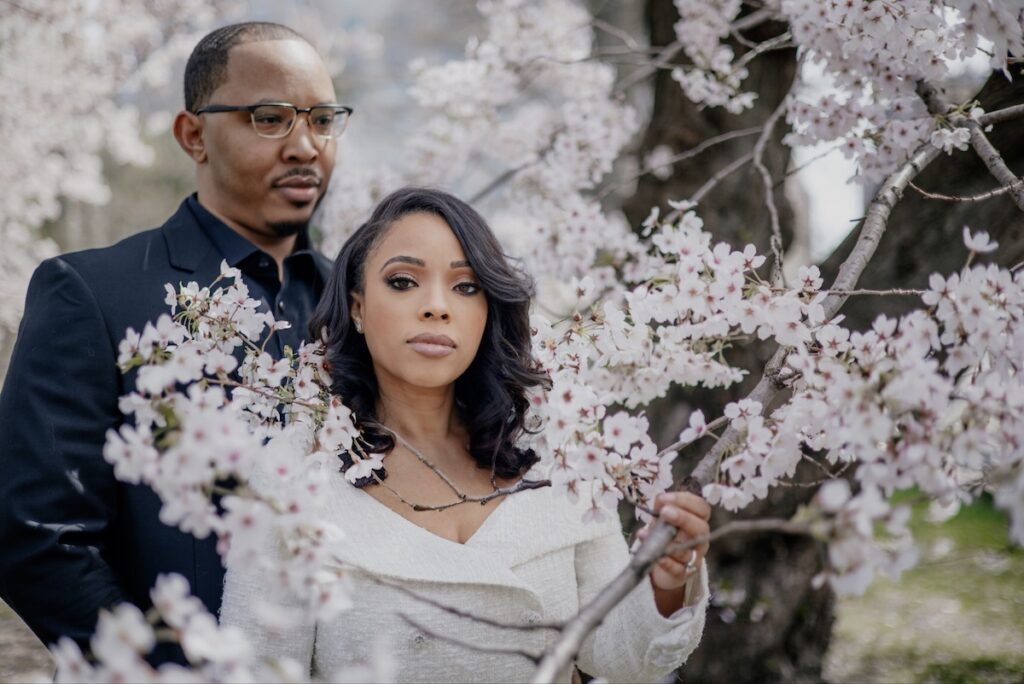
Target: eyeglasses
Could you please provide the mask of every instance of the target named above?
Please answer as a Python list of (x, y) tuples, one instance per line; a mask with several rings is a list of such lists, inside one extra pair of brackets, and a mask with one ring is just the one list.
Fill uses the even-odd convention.
[(261, 137), (275, 139), (288, 136), (294, 127), (298, 114), (306, 114), (309, 127), (315, 133), (324, 138), (337, 138), (344, 132), (353, 108), (333, 104), (316, 106), (308, 108), (300, 108), (288, 103), (262, 103), (253, 105), (238, 106), (220, 105), (210, 105), (195, 111), (196, 114), (245, 111), (249, 112), (255, 132)]

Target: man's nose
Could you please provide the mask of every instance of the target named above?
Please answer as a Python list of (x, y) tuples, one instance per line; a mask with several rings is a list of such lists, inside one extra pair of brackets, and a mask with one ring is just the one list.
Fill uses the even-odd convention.
[(285, 139), (285, 143), (282, 153), (286, 161), (294, 161), (302, 163), (309, 163), (313, 161), (319, 156), (321, 147), (330, 141), (317, 135), (309, 124), (308, 113), (300, 113), (295, 121), (293, 129)]

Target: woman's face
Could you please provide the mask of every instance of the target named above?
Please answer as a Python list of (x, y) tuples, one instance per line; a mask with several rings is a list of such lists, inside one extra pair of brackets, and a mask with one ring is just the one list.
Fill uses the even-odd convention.
[(457, 239), (444, 219), (429, 213), (412, 213), (394, 222), (364, 262), (363, 292), (352, 292), (352, 318), (361, 323), (378, 382), (383, 388), (398, 383), (420, 388), (448, 387), (469, 367), (476, 355), (487, 320), (487, 300)]

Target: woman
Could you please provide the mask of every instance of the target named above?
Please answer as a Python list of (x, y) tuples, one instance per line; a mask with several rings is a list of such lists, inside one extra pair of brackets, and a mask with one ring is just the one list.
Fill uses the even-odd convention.
[[(331, 511), (347, 534), (345, 565), (352, 583), (353, 607), (333, 623), (312, 625), (280, 636), (261, 629), (251, 611), (266, 579), (245, 568), (228, 568), (221, 620), (244, 628), (267, 657), (292, 657), (321, 677), (368, 659), (382, 637), (397, 660), (397, 681), (521, 681), (529, 678), (535, 664), (523, 654), (540, 654), (558, 635), (543, 625), (568, 620), (628, 563), (628, 551), (615, 516), (602, 523), (582, 523), (583, 506), (534, 483), (545, 476), (533, 451), (516, 446), (525, 429), (528, 389), (545, 381), (531, 365), (529, 324), (530, 280), (511, 266), (484, 220), (464, 202), (438, 191), (406, 187), (385, 199), (342, 248), (311, 329), (324, 332), (334, 391), (353, 412), (364, 437), (364, 452), (385, 453), (382, 467), (351, 485), (340, 472), (333, 481)], [(680, 665), (700, 641), (707, 598), (706, 545), (662, 559), (649, 575), (586, 640), (576, 660), (581, 671), (615, 681), (658, 680)], [(698, 495), (676, 493), (663, 495), (657, 504), (661, 517), (679, 528), (678, 541), (707, 533), (710, 508)], [(340, 455), (339, 471), (350, 469), (358, 456)], [(505, 497), (494, 493), (506, 487), (519, 490)], [(474, 501), (458, 505), (460, 493)]]

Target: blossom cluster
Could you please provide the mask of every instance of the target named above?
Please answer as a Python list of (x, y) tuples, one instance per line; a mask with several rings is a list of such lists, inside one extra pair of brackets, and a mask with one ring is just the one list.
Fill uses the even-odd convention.
[[(1011, 514), (1013, 541), (1023, 542), (1024, 499), (1019, 496), (1024, 438), (1024, 390), (1019, 383), (1024, 340), (1024, 274), (979, 264), (947, 278), (934, 274), (922, 308), (897, 320), (879, 317), (870, 331), (854, 332), (842, 326), (842, 316), (826, 320), (821, 278), (816, 267), (804, 267), (791, 288), (777, 288), (762, 281), (755, 270), (765, 261), (750, 245), (742, 252), (712, 241), (695, 212), (687, 207), (677, 221), (648, 220), (650, 252), (638, 251), (623, 269), (622, 283), (638, 283), (578, 311), (567, 325), (554, 327), (538, 316), (534, 318), (535, 355), (553, 379), (553, 389), (533, 402), (545, 426), (537, 439), (550, 463), (552, 481), (571, 496), (590, 496), (592, 516), (612, 511), (623, 496), (643, 507), (670, 483), (675, 446), (659, 453), (649, 436), (643, 413), (612, 412), (610, 407), (641, 408), (676, 383), (686, 386), (727, 386), (742, 379), (742, 371), (727, 364), (721, 355), (726, 346), (750, 338), (770, 339), (791, 352), (778, 376), (790, 385), (791, 397), (768, 413), (757, 401), (745, 400), (726, 406), (725, 415), (740, 440), (719, 459), (716, 480), (704, 487), (709, 502), (736, 511), (793, 479), (802, 460), (814, 461), (830, 483), (817, 508), (829, 517), (830, 566), (825, 575), (838, 591), (862, 592), (878, 570), (896, 574), (914, 561), (904, 510), (888, 504), (893, 492), (916, 487), (924, 495), (948, 504), (967, 501), (987, 487)], [(694, 410), (678, 444), (685, 445), (708, 433), (704, 414)], [(965, 243), (974, 255), (996, 247), (986, 234), (965, 231)], [(582, 302), (592, 295), (592, 281), (577, 283)], [(833, 480), (849, 470), (858, 489), (852, 496), (845, 480)], [(874, 537), (875, 523), (886, 523), (889, 533), (883, 541)], [(846, 486), (847, 496), (837, 504), (836, 488)]]
[(146, 123), (134, 100), (141, 90), (165, 88), (173, 64), (189, 51), (205, 28), (232, 11), (233, 1), (173, 0), (121, 0), (117, 2), (21, 0), (0, 4), (0, 76), (6, 95), (0, 103), (0, 136), (5, 142), (5, 161), (0, 167), (0, 238), (6, 246), (0, 256), (0, 338), (15, 331), (31, 273), (41, 260), (58, 252), (52, 240), (39, 236), (38, 228), (60, 216), (62, 200), (102, 205), (111, 198), (104, 176), (104, 157), (116, 164), (148, 165), (154, 154), (141, 135)]
[[(161, 497), (160, 521), (200, 538), (216, 535), (218, 551), (227, 564), (259, 565), (278, 581), (266, 587), (259, 611), (268, 627), (283, 630), (308, 617), (330, 620), (349, 605), (344, 572), (336, 560), (338, 545), (345, 543), (341, 528), (321, 515), (328, 477), (340, 477), (337, 451), (351, 449), (358, 434), (348, 409), (331, 396), (320, 343), (305, 344), (297, 351), (286, 348), (284, 358), (275, 362), (265, 350), (273, 332), (288, 325), (274, 320), (249, 293), (238, 271), (222, 263), (220, 278), (208, 287), (192, 282), (166, 290), (171, 312), (137, 332), (129, 328), (119, 347), (118, 363), (124, 372), (133, 373), (135, 390), (120, 398), (119, 408), (133, 420), (108, 433), (103, 452), (120, 480), (148, 485)], [(252, 661), (252, 650), (236, 631), (218, 628), (215, 621), (188, 592), (181, 577), (168, 577), (154, 588), (155, 614), (150, 622), (171, 627), (200, 676), (220, 680), (263, 665)], [(143, 616), (126, 607), (103, 617), (112, 627), (98, 630), (91, 649), (103, 668), (134, 675), (125, 678), (134, 681), (140, 668), (154, 677), (176, 677), (180, 671), (152, 673), (139, 658), (154, 642), (140, 626)], [(69, 641), (55, 652), (64, 674), (71, 680), (83, 665)], [(137, 644), (111, 643), (130, 631)], [(294, 668), (286, 679), (303, 679)], [(278, 539), (284, 552), (274, 552)]]
[[(877, 181), (909, 157), (911, 151), (929, 140), (946, 151), (967, 148), (966, 130), (930, 115), (916, 91), (921, 81), (940, 87), (952, 79), (957, 63), (974, 57), (980, 50), (989, 55), (990, 68), (1007, 71), (1009, 59), (1024, 56), (1024, 5), (1018, 1), (968, 0), (933, 0), (829, 2), (814, 0), (776, 0), (764, 4), (771, 17), (788, 25), (789, 44), (798, 47), (810, 62), (820, 68), (832, 86), (827, 91), (812, 93), (798, 80), (795, 96), (788, 99), (788, 120), (793, 130), (785, 140), (792, 145), (837, 141), (846, 156), (858, 162), (858, 176), (868, 182)], [(742, 3), (737, 0), (674, 0), (681, 17), (675, 27), (676, 36), (691, 64), (674, 68), (672, 75), (692, 101), (704, 106), (721, 107), (735, 113), (751, 105), (756, 94), (744, 91), (747, 63), (770, 44), (764, 43), (737, 57), (730, 43)]]
[[(811, 330), (813, 338), (793, 346), (785, 367), (792, 379), (792, 398), (763, 418), (761, 408), (728, 407), (726, 413), (743, 438), (721, 461), (718, 481), (704, 489), (709, 500), (734, 510), (766, 496), (770, 488), (794, 474), (797, 465), (809, 454), (834, 473), (849, 468), (861, 492), (849, 501), (857, 510), (856, 539), (871, 540), (871, 522), (889, 521), (896, 513), (886, 502), (895, 491), (916, 488), (924, 495), (951, 505), (967, 501), (986, 487), (994, 492), (998, 503), (1010, 512), (1012, 541), (1023, 543), (1024, 500), (1018, 494), (1024, 442), (1024, 389), (1019, 381), (1024, 351), (1024, 273), (976, 264), (946, 278), (934, 273), (921, 300), (925, 306), (898, 319), (879, 316), (869, 331), (851, 332), (834, 319)], [(879, 556), (870, 544), (856, 545), (849, 535), (830, 549), (844, 549), (841, 562), (833, 557), (836, 578), (843, 588), (861, 592), (871, 580), (874, 568), (903, 568), (906, 554)], [(985, 236), (964, 234), (968, 249), (990, 251), (996, 246)]]
[(743, 65), (736, 63), (734, 49), (723, 42), (732, 34), (731, 25), (741, 10), (743, 0), (673, 0), (680, 17), (674, 26), (675, 35), (693, 66), (673, 68), (671, 75), (691, 100), (712, 107), (722, 107), (736, 115), (753, 105), (756, 95), (742, 89), (742, 83), (750, 73)]
[(483, 176), (480, 170), (509, 174), (502, 195), (516, 211), (507, 237), (523, 247), (518, 253), (541, 281), (550, 275), (583, 277), (594, 268), (595, 261), (629, 239), (629, 228), (623, 221), (607, 216), (597, 201), (586, 195), (608, 172), (640, 125), (635, 111), (615, 93), (615, 67), (591, 58), (594, 42), (591, 16), (580, 4), (569, 0), (489, 0), (477, 4), (486, 22), (486, 36), (469, 40), (464, 57), (433, 66), (417, 60), (411, 66), (415, 80), (409, 92), (422, 108), (424, 125), (407, 139), (408, 163), (404, 168), (382, 168), (361, 174), (357, 184), (344, 179), (326, 200), (320, 221), (334, 231), (324, 243), (330, 250), (351, 233), (383, 194), (407, 183), (465, 187), (467, 195), (487, 189), (474, 180)]
[[(568, 325), (556, 326), (537, 314), (533, 319), (534, 356), (552, 378), (552, 390), (534, 397), (534, 406), (545, 427), (537, 437), (541, 453), (550, 459), (552, 480), (572, 496), (590, 495), (594, 517), (613, 510), (624, 494), (643, 509), (671, 484), (671, 465), (677, 451), (658, 452), (649, 435), (646, 417), (619, 412), (607, 415), (608, 407), (619, 405), (634, 410), (665, 394), (671, 385), (727, 387), (743, 379), (744, 371), (728, 364), (723, 355), (727, 346), (745, 337), (772, 338), (787, 346), (810, 342), (812, 328), (823, 323), (822, 294), (803, 287), (777, 292), (756, 273), (765, 260), (750, 244), (740, 252), (725, 243), (714, 244), (695, 211), (689, 205), (677, 205), (682, 214), (676, 221), (659, 221), (655, 213), (648, 220), (649, 235), (620, 267), (621, 273), (615, 287), (597, 287), (592, 276), (574, 281), (580, 305)], [(693, 438), (703, 433), (700, 413), (693, 416)], [(820, 287), (814, 269), (807, 269), (808, 278)]]

